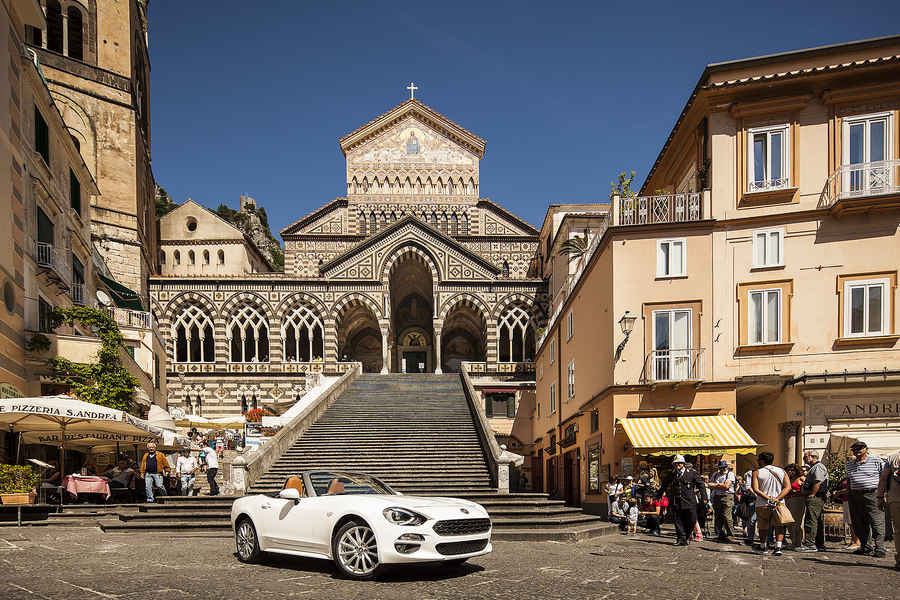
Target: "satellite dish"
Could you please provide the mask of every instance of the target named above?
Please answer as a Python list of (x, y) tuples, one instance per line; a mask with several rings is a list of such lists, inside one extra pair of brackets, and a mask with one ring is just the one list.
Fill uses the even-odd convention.
[(113, 302), (108, 294), (102, 290), (97, 290), (96, 295), (99, 302), (104, 306), (111, 306)]

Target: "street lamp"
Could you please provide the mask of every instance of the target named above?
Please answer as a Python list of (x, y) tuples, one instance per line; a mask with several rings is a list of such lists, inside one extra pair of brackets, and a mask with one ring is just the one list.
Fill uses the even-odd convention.
[(622, 332), (626, 337), (626, 339), (629, 337), (633, 329), (637, 317), (633, 315), (627, 310), (623, 315), (618, 322), (621, 328)]
[(637, 317), (633, 315), (627, 309), (618, 322), (625, 337), (624, 338), (617, 347), (615, 355), (615, 360), (618, 361), (621, 355), (633, 329)]

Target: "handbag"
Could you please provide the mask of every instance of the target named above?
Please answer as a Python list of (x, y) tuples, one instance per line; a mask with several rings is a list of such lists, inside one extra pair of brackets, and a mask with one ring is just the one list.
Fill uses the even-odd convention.
[(784, 502), (779, 502), (775, 507), (773, 512), (775, 524), (779, 526), (784, 526), (794, 524), (795, 520)]

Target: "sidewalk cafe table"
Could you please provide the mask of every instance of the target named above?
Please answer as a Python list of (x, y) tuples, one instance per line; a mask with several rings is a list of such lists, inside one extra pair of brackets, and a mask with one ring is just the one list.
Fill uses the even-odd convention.
[(103, 495), (105, 499), (109, 498), (111, 494), (107, 478), (99, 476), (70, 475), (64, 478), (63, 483), (64, 488), (70, 493), (76, 497), (80, 494), (87, 493), (99, 494)]

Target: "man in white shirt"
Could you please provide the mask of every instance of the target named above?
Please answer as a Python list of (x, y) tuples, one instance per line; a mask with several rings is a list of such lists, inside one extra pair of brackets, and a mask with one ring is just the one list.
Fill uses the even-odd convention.
[(219, 488), (215, 480), (216, 475), (219, 467), (218, 457), (215, 450), (209, 446), (206, 446), (201, 450), (205, 453), (207, 462), (207, 470), (206, 474), (210, 489), (209, 494), (211, 496), (215, 496), (219, 495)]
[(176, 476), (180, 476), (182, 494), (187, 496), (192, 495), (195, 479), (195, 473), (198, 467), (196, 458), (192, 456), (189, 449), (185, 448), (180, 456), (176, 459)]
[(791, 489), (790, 479), (785, 471), (779, 467), (773, 465), (774, 455), (769, 452), (761, 452), (758, 457), (758, 464), (760, 468), (753, 472), (752, 481), (752, 489), (756, 496), (756, 512), (758, 520), (761, 553), (768, 554), (767, 545), (770, 527), (774, 527), (776, 540), (774, 553), (775, 557), (781, 555), (785, 529), (784, 524), (779, 522), (776, 516), (776, 512)]

